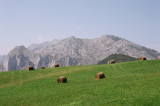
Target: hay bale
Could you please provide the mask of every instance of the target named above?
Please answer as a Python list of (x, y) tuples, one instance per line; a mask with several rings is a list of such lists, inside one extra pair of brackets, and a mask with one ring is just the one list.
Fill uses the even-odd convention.
[(146, 57), (141, 57), (140, 60), (147, 60)]
[(111, 59), (113, 60), (108, 61), (108, 64), (114, 64), (115, 62), (115, 60)]
[(67, 78), (64, 76), (62, 76), (58, 78), (57, 81), (59, 83), (66, 83), (67, 82)]
[(100, 72), (96, 74), (95, 77), (97, 80), (100, 79), (106, 78), (105, 77), (105, 76), (103, 72)]
[(43, 66), (42, 65), (41, 69), (45, 69), (47, 67)]
[(59, 67), (59, 64), (56, 64), (53, 66), (58, 67)]
[(34, 70), (34, 67), (32, 66), (28, 66), (28, 70)]

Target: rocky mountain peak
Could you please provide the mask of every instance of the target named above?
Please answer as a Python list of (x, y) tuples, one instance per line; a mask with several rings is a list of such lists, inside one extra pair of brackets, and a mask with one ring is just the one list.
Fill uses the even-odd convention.
[(102, 41), (104, 41), (108, 42), (106, 41), (110, 42), (113, 41), (111, 42), (116, 42), (120, 40), (122, 40), (124, 39), (117, 36), (111, 35), (104, 35), (99, 38), (98, 39)]
[(76, 38), (75, 36), (71, 36), (71, 37), (66, 38), (62, 41), (67, 41), (65, 42), (71, 41), (69, 42), (75, 41), (81, 38)]
[(21, 45), (22, 46), (17, 46), (12, 50), (22, 50), (26, 49), (25, 46)]
[(17, 46), (12, 50), (11, 51), (8, 55), (9, 56), (22, 55), (28, 55), (32, 54), (32, 52), (26, 48), (26, 47), (22, 45), (23, 46)]
[(4, 62), (5, 71), (6, 70), (23, 70), (27, 69), (28, 64), (29, 65), (32, 65), (36, 67), (37, 67), (37, 66), (39, 59), (39, 55), (31, 51), (25, 47), (23, 46), (17, 46), (12, 50), (11, 51), (8, 55)]

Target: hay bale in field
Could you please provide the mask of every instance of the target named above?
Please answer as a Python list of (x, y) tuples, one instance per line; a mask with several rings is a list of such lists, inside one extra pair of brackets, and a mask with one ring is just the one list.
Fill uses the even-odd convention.
[(115, 62), (115, 60), (111, 59), (113, 60), (108, 61), (108, 64), (114, 64)]
[(34, 70), (34, 67), (32, 66), (28, 66), (28, 70)]
[(106, 78), (105, 77), (105, 76), (103, 72), (100, 72), (96, 74), (95, 77), (97, 80), (100, 79)]
[(43, 66), (42, 65), (41, 69), (45, 69), (47, 67)]
[(58, 67), (59, 67), (59, 64), (56, 64), (53, 66)]
[(59, 83), (66, 83), (67, 82), (67, 78), (64, 76), (62, 76), (58, 78), (57, 81)]
[(146, 57), (141, 57), (140, 60), (147, 60)]

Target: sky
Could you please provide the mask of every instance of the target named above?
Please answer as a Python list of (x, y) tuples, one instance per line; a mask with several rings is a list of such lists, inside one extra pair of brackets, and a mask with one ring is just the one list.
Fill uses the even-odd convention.
[(62, 39), (67, 37), (74, 36), (80, 38), (97, 38), (104, 35), (115, 35), (126, 39), (133, 42), (156, 50), (160, 52), (160, 0), (0, 0), (0, 55), (6, 54), (16, 46), (24, 45), (26, 47), (34, 43), (40, 43), (44, 41), (50, 41), (53, 39)]

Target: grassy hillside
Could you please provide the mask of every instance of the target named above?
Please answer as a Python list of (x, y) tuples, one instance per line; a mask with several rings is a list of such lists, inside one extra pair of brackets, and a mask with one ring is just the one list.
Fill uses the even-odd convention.
[[(20, 71), (0, 72), (0, 105), (40, 105), (44, 106), (48, 105), (53, 106), (61, 105), (65, 106), (80, 105), (91, 106), (98, 105), (102, 106), (103, 105), (136, 105), (142, 106), (143, 105), (160, 105), (160, 60), (148, 60), (146, 61), (139, 61), (124, 63), (111, 64), (88, 66), (79, 66), (52, 68), (47, 69), (43, 70), (42, 69), (31, 71)], [(68, 78), (68, 83), (62, 84), (58, 84), (56, 81), (58, 77), (63, 75)], [(104, 72), (107, 78), (99, 80), (95, 80), (94, 75), (99, 72)]]
[(113, 61), (114, 59), (116, 63), (122, 62), (126, 62), (139, 60), (140, 59), (136, 58), (126, 55), (122, 54), (111, 54), (111, 55), (107, 57), (101, 61), (98, 62), (98, 64), (107, 64), (108, 62), (109, 61), (113, 59)]

